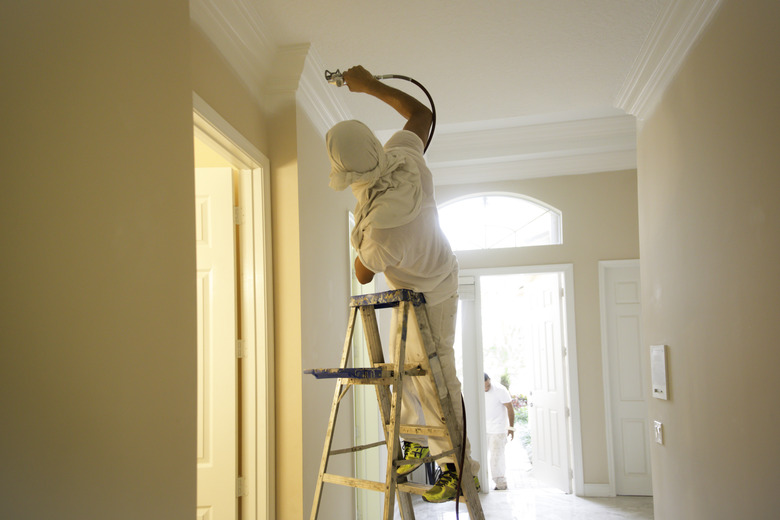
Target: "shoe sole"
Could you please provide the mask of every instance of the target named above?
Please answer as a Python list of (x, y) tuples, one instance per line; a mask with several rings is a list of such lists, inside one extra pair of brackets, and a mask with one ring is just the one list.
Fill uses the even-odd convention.
[(423, 465), (421, 464), (423, 463), (417, 463), (415, 466), (408, 470), (404, 470), (402, 473), (400, 466), (397, 472), (397, 476), (402, 477), (400, 476), (405, 476), (410, 474)]

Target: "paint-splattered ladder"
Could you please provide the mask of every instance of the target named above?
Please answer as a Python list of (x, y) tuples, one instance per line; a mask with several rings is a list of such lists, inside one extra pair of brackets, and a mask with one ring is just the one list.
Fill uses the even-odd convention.
[[(394, 512), (394, 501), (397, 493), (401, 517), (405, 520), (414, 520), (411, 494), (423, 494), (428, 486), (408, 482), (406, 476), (397, 477), (397, 467), (404, 464), (398, 434), (413, 434), (440, 437), (451, 440), (452, 450), (421, 459), (426, 462), (455, 454), (457, 470), (462, 472), (461, 487), (471, 520), (485, 520), (468, 459), (463, 465), (460, 460), (463, 432), (455, 420), (452, 398), (447, 388), (433, 340), (423, 295), (403, 289), (352, 297), (350, 303), (350, 314), (341, 363), (338, 369), (317, 369), (304, 371), (320, 378), (338, 378), (335, 390), (310, 520), (316, 520), (321, 502), (324, 483), (335, 484), (384, 492), (384, 520), (392, 520)], [(332, 450), (333, 434), (340, 401), (354, 384), (368, 384), (375, 385), (386, 440), (351, 448)], [(419, 425), (400, 425), (401, 398), (405, 377), (432, 377), (439, 399), (445, 427), (430, 427)], [(385, 483), (360, 479), (327, 473), (329, 457), (333, 455), (356, 452), (383, 445), (387, 446), (387, 469)], [(375, 309), (396, 307), (399, 314), (396, 346), (393, 364), (385, 364)], [(422, 365), (404, 365), (408, 324), (411, 310), (415, 313), (421, 342), (426, 350), (428, 360)], [(361, 315), (371, 367), (363, 368), (347, 368), (357, 314)]]

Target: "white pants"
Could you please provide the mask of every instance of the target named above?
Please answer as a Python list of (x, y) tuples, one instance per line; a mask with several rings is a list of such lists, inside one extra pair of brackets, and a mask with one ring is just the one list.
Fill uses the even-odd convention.
[[(461, 400), (461, 384), (456, 374), (454, 348), (455, 333), (458, 302), (458, 295), (455, 294), (442, 303), (435, 305), (426, 305), (433, 338), (445, 381), (452, 399), (452, 403), (459, 427), (463, 432), (463, 416)], [(404, 387), (401, 412), (401, 424), (422, 424), (430, 426), (443, 426), (441, 411), (436, 404), (436, 395), (432, 379), (427, 377), (409, 377), (404, 379)], [(426, 357), (425, 350), (421, 343), (415, 313), (410, 312), (406, 345), (406, 363), (413, 364), (421, 363)], [(434, 437), (407, 435), (404, 440), (429, 446), (432, 456), (452, 449), (451, 443)], [(472, 473), (476, 475), (480, 465), (470, 457), (470, 443), (466, 439), (466, 455), (471, 461)], [(393, 314), (391, 331), (396, 331), (400, 324), (397, 308)], [(455, 462), (455, 456), (446, 456), (437, 461), (439, 465)], [(396, 334), (393, 333), (391, 342), (392, 346), (391, 352), (395, 351)]]
[(497, 486), (506, 485), (506, 481), (505, 474), (506, 470), (505, 457), (505, 447), (507, 443), (507, 433), (488, 433), (488, 445), (491, 475)]

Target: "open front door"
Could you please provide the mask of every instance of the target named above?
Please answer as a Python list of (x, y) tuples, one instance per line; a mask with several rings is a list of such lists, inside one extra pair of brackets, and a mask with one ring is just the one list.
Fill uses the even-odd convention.
[(529, 399), (529, 419), (533, 440), (533, 476), (541, 482), (569, 493), (571, 492), (571, 481), (566, 379), (565, 374), (564, 313), (562, 273), (541, 273), (530, 276), (526, 288), (529, 294), (527, 313), (529, 320), (529, 330), (526, 340), (531, 347), (533, 368), (533, 391)]
[(197, 168), (196, 174), (197, 299), (198, 311), (198, 395), (197, 519), (236, 520), (238, 506), (236, 489), (237, 475), (237, 373), (236, 341), (237, 337), (235, 253), (233, 199), (233, 173), (231, 168)]

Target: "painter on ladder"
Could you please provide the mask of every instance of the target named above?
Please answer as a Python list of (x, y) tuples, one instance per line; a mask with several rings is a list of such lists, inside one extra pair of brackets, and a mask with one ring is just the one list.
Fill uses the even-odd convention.
[[(396, 132), (384, 146), (364, 123), (352, 120), (338, 123), (327, 132), (326, 143), (331, 163), (330, 188), (340, 191), (350, 187), (357, 200), (351, 243), (358, 253), (355, 263), (357, 278), (363, 284), (370, 282), (376, 273), (384, 273), (387, 283), (394, 289), (410, 289), (424, 294), (434, 340), (449, 391), (452, 396), (461, 396), (461, 384), (456, 375), (453, 345), (458, 304), (458, 264), (447, 239), (439, 227), (432, 175), (422, 154), (432, 123), (432, 113), (426, 106), (413, 97), (378, 80), (362, 66), (355, 66), (344, 72), (343, 79), (351, 92), (370, 94), (392, 107), (407, 120), (403, 130)], [(411, 378), (404, 391), (401, 415), (402, 424), (442, 425), (433, 403), (434, 390), (428, 378)], [(408, 436), (403, 439), (404, 457), (409, 463), (398, 468), (399, 475), (409, 474), (422, 464), (415, 460), (452, 449), (433, 438)], [(446, 457), (438, 460), (442, 470), (440, 478), (422, 497), (428, 502), (444, 502), (455, 499), (458, 478), (453, 457)], [(407, 340), (407, 363), (416, 363), (415, 358), (425, 354), (415, 334)], [(461, 404), (454, 401), (456, 419), (463, 429)], [(473, 475), (477, 473), (479, 465), (471, 459)], [(470, 447), (466, 441), (466, 456), (470, 458)]]

